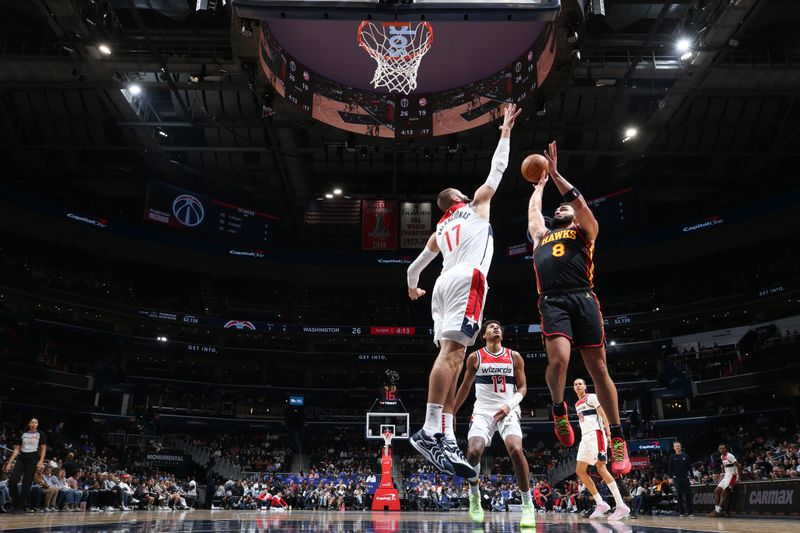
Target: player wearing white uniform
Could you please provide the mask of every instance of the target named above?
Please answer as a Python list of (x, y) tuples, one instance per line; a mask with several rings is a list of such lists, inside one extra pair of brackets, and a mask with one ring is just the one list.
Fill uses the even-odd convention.
[(740, 465), (734, 455), (729, 452), (725, 444), (720, 444), (718, 449), (723, 469), (723, 476), (715, 490), (714, 489), (715, 509), (707, 515), (713, 517), (718, 517), (722, 516), (722, 511), (728, 496), (733, 490), (738, 481)]
[(585, 380), (578, 378), (573, 382), (573, 388), (578, 398), (575, 406), (578, 416), (581, 433), (581, 439), (577, 454), (576, 473), (589, 491), (596, 503), (595, 511), (588, 518), (600, 518), (610, 510), (610, 505), (604, 501), (599, 493), (593, 480), (588, 471), (588, 466), (594, 465), (613, 496), (616, 504), (615, 510), (607, 519), (611, 521), (624, 519), (630, 512), (629, 507), (625, 504), (616, 481), (606, 467), (608, 444), (610, 433), (608, 421), (596, 395), (587, 393)]
[[(456, 395), (454, 410), (456, 414), (467, 397), (474, 382), (476, 399), (469, 428), (467, 461), (477, 469), (486, 446), (490, 445), (495, 432), (499, 432), (511, 459), (522, 497), (522, 514), (521, 527), (535, 527), (535, 512), (531, 498), (528, 463), (522, 446), (522, 433), (520, 425), (521, 412), (519, 406), (527, 391), (524, 361), (518, 352), (502, 347), (503, 331), (499, 322), (492, 320), (485, 323), (483, 337), (486, 346), (470, 354), (467, 359), (464, 377)], [(484, 514), (481, 503), (477, 472), (469, 481), (470, 486), (469, 511), (472, 522), (483, 523)]]
[(476, 190), (472, 200), (455, 188), (444, 189), (438, 196), (437, 204), (444, 214), (422, 252), (408, 268), (407, 278), (409, 299), (416, 300), (427, 292), (418, 287), (420, 273), (441, 251), (443, 258), (442, 272), (434, 287), (431, 307), (434, 324), (434, 342), (441, 348), (430, 373), (425, 426), (410, 438), (411, 445), (441, 471), (469, 478), (474, 476), (474, 471), (458, 447), (452, 427), (455, 388), (467, 347), (473, 344), (481, 326), (482, 312), (487, 290), (486, 278), (493, 253), (493, 240), (489, 221), (491, 200), (498, 187), (508, 163), (510, 135), (519, 111), (513, 103), (505, 107), (500, 140), (492, 160), (490, 173), (485, 183)]

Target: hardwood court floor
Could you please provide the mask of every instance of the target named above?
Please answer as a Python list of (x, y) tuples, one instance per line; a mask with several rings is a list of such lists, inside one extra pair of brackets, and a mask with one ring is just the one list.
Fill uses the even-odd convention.
[[(303, 532), (426, 533), (495, 532), (509, 533), (519, 531), (519, 513), (487, 513), (483, 526), (472, 526), (465, 512), (437, 513), (404, 512), (398, 513), (289, 511), (284, 513), (251, 511), (187, 511), (183, 512), (156, 512), (40, 513), (24, 515), (0, 515), (0, 531), (49, 532), (89, 532), (152, 533), (169, 532), (196, 533), (233, 531)], [(772, 531), (787, 533), (800, 532), (800, 522), (796, 519), (762, 519), (752, 518), (714, 519), (699, 516), (691, 518), (665, 517), (642, 517), (636, 520), (627, 519), (621, 522), (593, 521), (568, 514), (538, 514), (536, 532), (571, 533), (634, 533), (697, 532), (766, 533)]]

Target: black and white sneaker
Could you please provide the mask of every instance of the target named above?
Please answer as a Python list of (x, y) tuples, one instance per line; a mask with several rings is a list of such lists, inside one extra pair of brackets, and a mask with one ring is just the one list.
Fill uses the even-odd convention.
[(470, 480), (476, 476), (476, 472), (473, 466), (469, 464), (460, 448), (455, 440), (443, 439), (442, 442), (442, 446), (446, 457), (452, 465), (456, 475)]
[(450, 461), (447, 457), (444, 450), (443, 441), (444, 433), (437, 433), (432, 436), (428, 435), (421, 429), (409, 438), (410, 444), (424, 457), (438, 469), (442, 472), (447, 474), (454, 475), (455, 471)]

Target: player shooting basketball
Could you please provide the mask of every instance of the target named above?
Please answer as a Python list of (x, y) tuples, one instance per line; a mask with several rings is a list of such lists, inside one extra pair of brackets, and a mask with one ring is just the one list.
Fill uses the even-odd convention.
[(434, 324), (434, 342), (441, 348), (430, 373), (425, 425), (409, 439), (414, 448), (442, 471), (468, 478), (475, 477), (475, 472), (458, 447), (453, 430), (453, 411), (456, 382), (462, 366), (467, 346), (473, 345), (480, 330), (484, 304), (488, 287), (486, 281), (493, 253), (493, 233), (489, 222), (491, 201), (500, 183), (508, 163), (511, 131), (520, 112), (513, 103), (505, 107), (500, 140), (493, 157), (490, 172), (485, 183), (476, 190), (472, 200), (455, 188), (444, 189), (438, 196), (437, 205), (444, 213), (422, 252), (407, 270), (408, 296), (415, 301), (427, 292), (418, 287), (420, 273), (441, 251), (443, 258), (442, 271), (434, 286), (431, 307)]
[(542, 212), (542, 196), (548, 177), (544, 174), (535, 186), (529, 202), (528, 217), (528, 230), (533, 242), (533, 261), (539, 297), (539, 308), (548, 363), (545, 376), (551, 395), (556, 435), (561, 443), (568, 447), (574, 445), (574, 432), (569, 423), (564, 395), (567, 371), (572, 347), (580, 350), (584, 363), (595, 385), (600, 404), (606, 407), (610, 426), (611, 465), (613, 474), (627, 474), (631, 467), (620, 423), (617, 390), (607, 370), (603, 321), (599, 302), (593, 290), (593, 251), (599, 228), (598, 223), (580, 192), (559, 173), (557, 166), (557, 150), (555, 142), (551, 142), (545, 154), (548, 165), (547, 171), (565, 200), (556, 210), (551, 229), (546, 228)]

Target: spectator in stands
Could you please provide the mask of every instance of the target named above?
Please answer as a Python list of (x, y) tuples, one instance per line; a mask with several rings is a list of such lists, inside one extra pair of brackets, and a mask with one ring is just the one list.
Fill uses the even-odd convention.
[(35, 502), (35, 507), (40, 508), (46, 512), (51, 512), (56, 511), (56, 499), (58, 495), (58, 490), (50, 481), (52, 470), (50, 466), (45, 467), (43, 465), (38, 467), (34, 475), (34, 483), (40, 487), (41, 491), (41, 496), (40, 501)]

